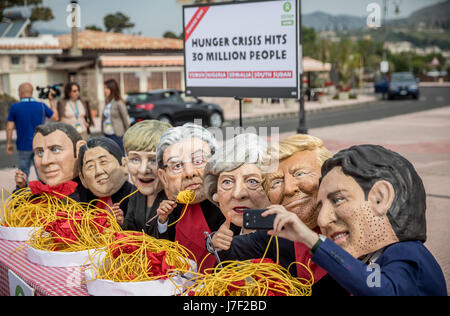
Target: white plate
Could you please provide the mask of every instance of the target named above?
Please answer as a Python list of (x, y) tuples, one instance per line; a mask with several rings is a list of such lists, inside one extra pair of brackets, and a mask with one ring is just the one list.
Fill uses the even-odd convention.
[(41, 265), (53, 267), (66, 267), (81, 266), (85, 265), (90, 264), (89, 255), (94, 253), (95, 249), (73, 252), (69, 252), (47, 251), (39, 250), (32, 247), (28, 246), (27, 257), (31, 262)]
[(0, 226), (0, 239), (8, 240), (13, 241), (27, 241), (30, 237), (34, 230), (40, 228), (38, 227), (10, 227)]
[[(188, 273), (184, 275), (176, 275), (170, 278), (151, 281), (131, 282), (115, 282), (110, 280), (100, 279), (94, 279), (93, 265), (90, 265), (85, 271), (86, 284), (89, 295), (100, 296), (171, 296), (183, 293), (185, 289), (184, 286), (192, 276)], [(196, 271), (196, 263), (190, 260), (191, 266), (191, 271)]]

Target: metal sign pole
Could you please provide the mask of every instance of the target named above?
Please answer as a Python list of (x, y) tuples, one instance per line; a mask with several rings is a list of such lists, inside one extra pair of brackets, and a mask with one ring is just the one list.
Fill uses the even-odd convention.
[(241, 97), (234, 97), (234, 99), (239, 101), (239, 127), (243, 128), (241, 127), (243, 126), (242, 124), (242, 102), (243, 98)]
[(308, 132), (305, 121), (306, 121), (306, 115), (304, 107), (304, 103), (303, 82), (303, 64), (302, 66), (303, 58), (303, 54), (302, 49), (303, 51), (302, 43), (303, 45), (302, 24), (301, 1), (299, 0), (298, 5), (298, 15), (299, 33), (300, 31), (299, 40), (299, 52), (300, 58), (299, 62), (301, 63), (299, 69), (300, 69), (299, 74), (299, 78), (300, 82), (299, 83), (300, 87), (299, 100), (299, 124), (297, 129), (297, 133), (303, 134), (307, 134)]

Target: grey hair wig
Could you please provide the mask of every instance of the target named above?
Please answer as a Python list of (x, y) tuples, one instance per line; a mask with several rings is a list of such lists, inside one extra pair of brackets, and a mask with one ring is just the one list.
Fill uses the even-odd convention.
[(163, 156), (166, 149), (170, 146), (174, 144), (179, 143), (192, 138), (197, 138), (207, 143), (209, 146), (212, 156), (215, 152), (217, 147), (217, 142), (212, 133), (206, 129), (199, 125), (192, 123), (186, 123), (186, 124), (168, 129), (162, 134), (157, 146), (156, 151), (156, 155), (158, 166), (158, 168), (163, 168), (164, 164), (163, 160)]
[(203, 180), (204, 182), (203, 186), (208, 199), (215, 204), (218, 204), (211, 198), (217, 191), (217, 185), (219, 176), (223, 172), (235, 170), (245, 164), (256, 164), (263, 174), (267, 172), (271, 162), (271, 157), (269, 151), (269, 146), (267, 142), (256, 134), (248, 133), (238, 135), (233, 138), (228, 140), (219, 147), (216, 152), (208, 161), (205, 167)]

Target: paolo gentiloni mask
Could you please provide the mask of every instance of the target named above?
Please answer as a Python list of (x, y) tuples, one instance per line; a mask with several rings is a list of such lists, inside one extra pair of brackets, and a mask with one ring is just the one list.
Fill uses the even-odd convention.
[(411, 163), (399, 154), (377, 145), (359, 145), (340, 151), (323, 165), (317, 205), (319, 213), (318, 222), (322, 232), (347, 251), (357, 258), (375, 251), (398, 241), (415, 240), (426, 241), (425, 196), (423, 183)]

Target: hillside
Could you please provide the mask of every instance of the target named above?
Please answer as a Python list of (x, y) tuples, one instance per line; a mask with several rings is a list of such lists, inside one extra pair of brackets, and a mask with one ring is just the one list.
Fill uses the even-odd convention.
[(308, 14), (304, 14), (302, 17), (302, 25), (311, 28), (315, 29), (316, 31), (335, 30), (351, 30), (364, 28), (366, 25), (366, 20), (367, 19), (348, 15), (332, 15), (319, 11)]
[(409, 16), (407, 20), (407, 24), (412, 25), (419, 25), (419, 23), (423, 22), (427, 28), (439, 28), (450, 29), (450, 1), (445, 2), (441, 3), (420, 9), (421, 10), (416, 11)]
[[(446, 30), (450, 30), (450, 0), (420, 9), (412, 13), (406, 18), (388, 20), (387, 24), (391, 27), (405, 28), (414, 26), (418, 27), (420, 26), (427, 29), (432, 29), (441, 28)], [(354, 30), (367, 29), (366, 18), (347, 15), (332, 15), (319, 11), (308, 14), (304, 14), (302, 17), (302, 25), (313, 28), (317, 31), (332, 30)]]

